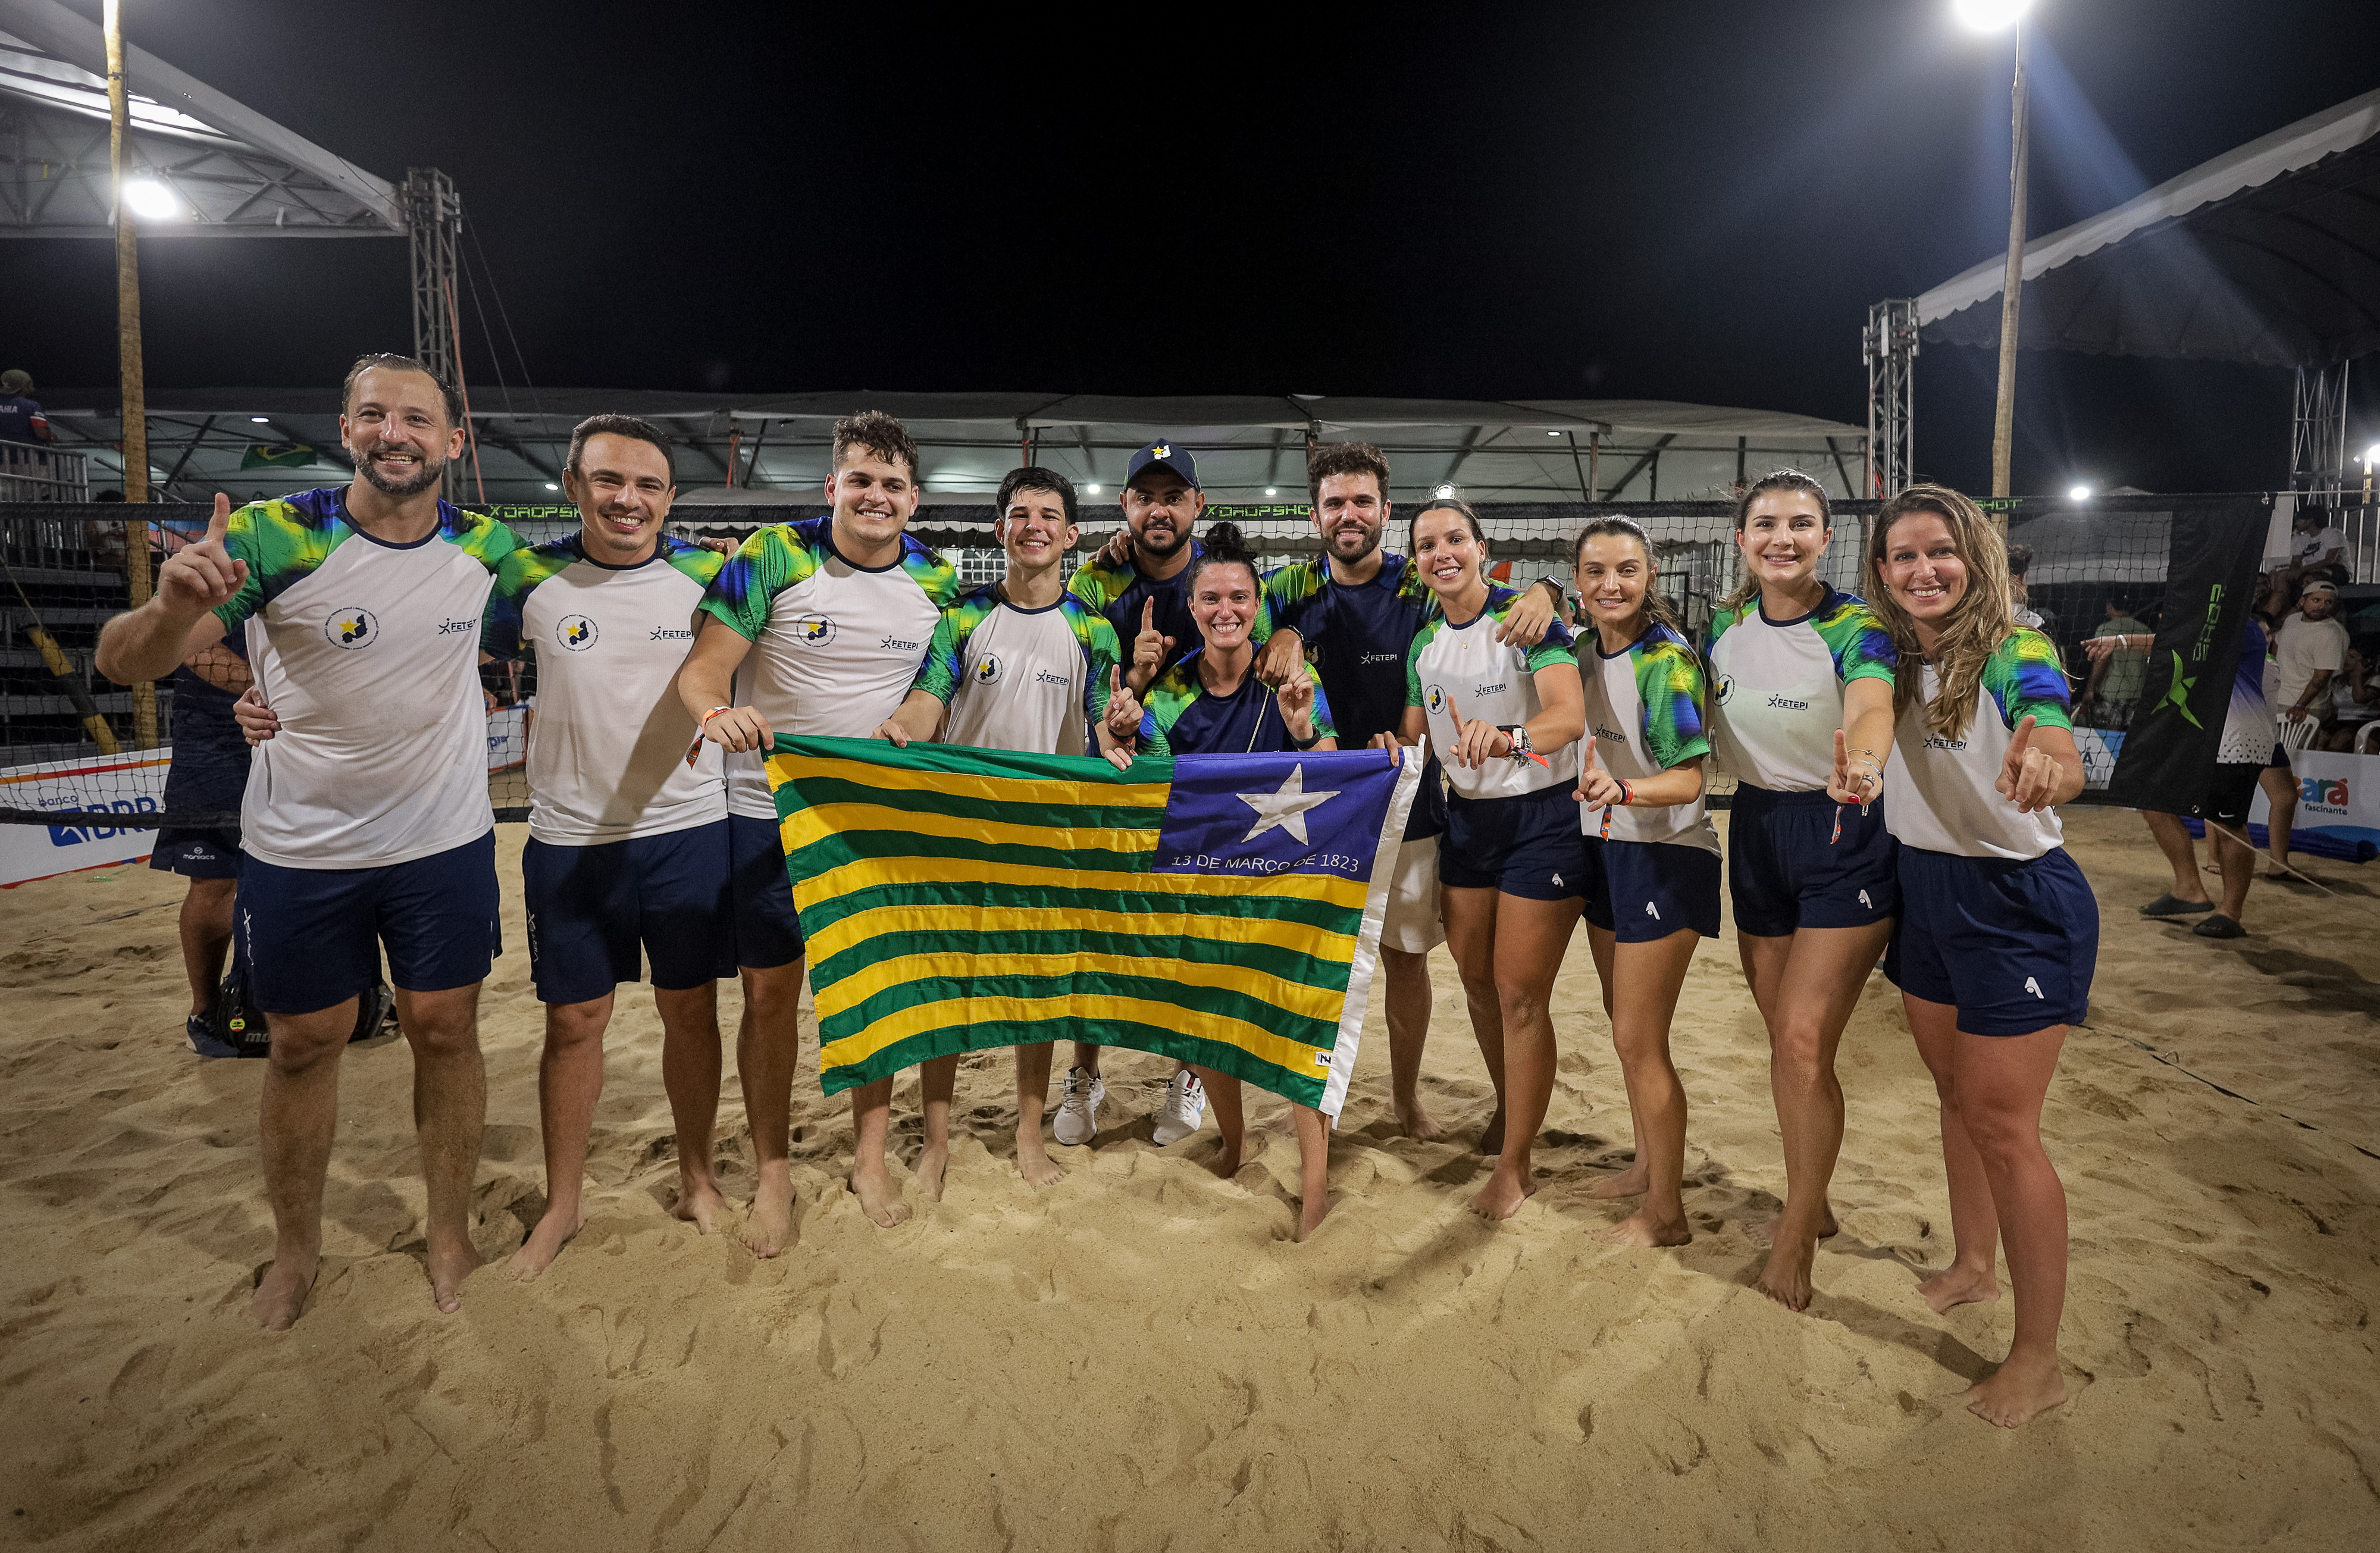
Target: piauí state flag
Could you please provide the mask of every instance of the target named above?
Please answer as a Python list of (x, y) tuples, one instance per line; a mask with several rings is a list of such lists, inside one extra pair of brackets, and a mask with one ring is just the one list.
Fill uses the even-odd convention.
[(1105, 760), (936, 745), (780, 736), (768, 764), (820, 1023), (821, 1087), (832, 1095), (947, 1054), (1054, 1040), (1082, 1040), (1162, 1054), (1223, 1072), (1335, 1117), (1343, 1104), (1377, 965), (1388, 888), (1422, 763), (1374, 752), (1145, 758), (1122, 773)]

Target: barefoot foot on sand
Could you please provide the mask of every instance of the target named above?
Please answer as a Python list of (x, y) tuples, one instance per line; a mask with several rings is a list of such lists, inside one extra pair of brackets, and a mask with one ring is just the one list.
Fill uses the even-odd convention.
[(765, 1172), (757, 1186), (739, 1235), (740, 1242), (756, 1256), (764, 1259), (779, 1256), (793, 1243), (793, 1195), (788, 1171), (781, 1180)]
[[(1743, 1227), (1746, 1237), (1756, 1245), (1773, 1244), (1783, 1219), (1782, 1214), (1748, 1223)], [(1828, 1204), (1815, 1238), (1821, 1241), (1832, 1238), (1840, 1232), (1840, 1226)]]
[(1050, 1158), (1037, 1132), (1030, 1135), (1020, 1135), (1017, 1141), (1017, 1164), (1023, 1177), (1029, 1185), (1038, 1188), (1052, 1185), (1065, 1178), (1065, 1171)]
[(1307, 1241), (1329, 1213), (1330, 1205), (1328, 1196), (1324, 1195), (1315, 1201), (1301, 1203), (1299, 1225), (1294, 1238), (1297, 1243)]
[(431, 1246), (425, 1258), (431, 1280), (434, 1303), (442, 1313), (451, 1315), (460, 1310), (460, 1288), (466, 1279), (484, 1263), (484, 1259), (467, 1238), (456, 1246)]
[(584, 1227), (584, 1212), (575, 1206), (566, 1211), (550, 1207), (530, 1231), (521, 1247), (510, 1258), (506, 1266), (518, 1281), (531, 1281), (549, 1267), (567, 1243)]
[(1235, 1176), (1244, 1162), (1241, 1147), (1225, 1145), (1208, 1163), (1208, 1168), (1221, 1179), (1229, 1180)]
[(1649, 1205), (1625, 1219), (1608, 1226), (1599, 1232), (1601, 1239), (1612, 1244), (1654, 1247), (1680, 1246), (1690, 1243), (1693, 1237), (1691, 1227), (1682, 1216), (1673, 1219), (1657, 1218)]
[(1945, 1312), (1960, 1304), (1997, 1301), (2000, 1296), (1999, 1287), (1992, 1271), (1968, 1268), (1954, 1263), (1952, 1267), (1921, 1280), (1917, 1291), (1936, 1313)]
[(693, 1223), (700, 1235), (710, 1233), (716, 1215), (726, 1207), (726, 1201), (713, 1179), (708, 1175), (698, 1178), (690, 1177), (682, 1170), (676, 1204), (673, 1211), (677, 1219)]
[(1398, 1102), (1393, 1107), (1397, 1130), (1403, 1136), (1418, 1142), (1434, 1142), (1442, 1140), (1446, 1135), (1443, 1128), (1433, 1120), (1417, 1098), (1409, 1103)]
[(318, 1274), (319, 1258), (310, 1256), (276, 1258), (260, 1280), (251, 1297), (250, 1313), (266, 1330), (287, 1330), (301, 1313)]
[(1497, 1158), (1502, 1153), (1505, 1127), (1503, 1110), (1500, 1105), (1484, 1129), (1474, 1151), (1488, 1158)]
[(1762, 1292), (1789, 1310), (1799, 1312), (1807, 1307), (1814, 1294), (1811, 1274), (1816, 1241), (1791, 1235), (1776, 1239), (1756, 1282)]
[(908, 1219), (913, 1212), (902, 1197), (880, 1159), (870, 1170), (855, 1167), (848, 1183), (850, 1190), (858, 1198), (863, 1211), (880, 1228), (892, 1228)]
[(1997, 1371), (1961, 1395), (1970, 1412), (2000, 1427), (2014, 1428), (2069, 1400), (2060, 1366), (2055, 1357), (2043, 1361), (2016, 1359), (2012, 1357)]
[(1594, 1181), (1587, 1186), (1587, 1195), (1593, 1198), (1605, 1199), (1644, 1195), (1649, 1188), (1649, 1171), (1640, 1163), (1633, 1163), (1618, 1174)]
[(941, 1201), (949, 1157), (949, 1144), (945, 1142), (929, 1143), (921, 1152), (913, 1168), (920, 1195), (929, 1201)]
[(1507, 1219), (1517, 1212), (1526, 1198), (1537, 1191), (1535, 1179), (1507, 1170), (1500, 1162), (1488, 1183), (1468, 1205), (1471, 1211), (1493, 1222)]

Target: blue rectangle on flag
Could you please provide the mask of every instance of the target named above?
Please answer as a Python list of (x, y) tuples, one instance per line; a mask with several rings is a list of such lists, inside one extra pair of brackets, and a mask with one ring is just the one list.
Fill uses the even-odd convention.
[(1369, 882), (1384, 817), (1397, 787), (1398, 767), (1384, 751), (1177, 757), (1154, 864), (1155, 872), (1269, 877), (1287, 872), (1317, 873)]

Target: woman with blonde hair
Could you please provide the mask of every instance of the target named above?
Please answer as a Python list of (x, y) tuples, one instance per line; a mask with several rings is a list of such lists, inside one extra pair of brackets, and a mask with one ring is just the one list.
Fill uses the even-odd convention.
[(1889, 934), (1897, 905), (1895, 846), (1876, 803), (1892, 746), (1897, 655), (1891, 637), (1864, 599), (1833, 588), (1818, 573), (1833, 534), (1828, 491), (1804, 472), (1782, 468), (1760, 479), (1740, 496), (1734, 530), (1745, 580), (1714, 613), (1704, 644), (1712, 679), (1711, 735), (1716, 759), (1738, 777), (1730, 817), (1728, 879), (1742, 965), (1770, 1038), (1772, 1087), (1789, 1183), (1783, 1210), (1767, 1228), (1773, 1244), (1758, 1284), (1769, 1297), (1796, 1311), (1809, 1304), (1816, 1243), (1838, 1231), (1827, 1194), (1844, 1135), (1844, 1103), (1834, 1063), (1839, 1039)]
[(2099, 923), (2090, 885), (2064, 849), (2054, 807), (2080, 794), (2085, 778), (2071, 731), (2069, 686), (2056, 647), (2013, 619), (2004, 540), (1970, 498), (1941, 486), (1917, 485), (1888, 502), (1875, 517), (1866, 552), (1865, 588), (1900, 653), (1895, 692), (1900, 773), (1886, 802), (1886, 825), (1899, 843), (1900, 919), (1887, 955), (1886, 974), (1901, 990), (1913, 1038), (1937, 1084), (1955, 1244), (1952, 1264), (1919, 1285), (1935, 1310), (1998, 1298), (1997, 1251), (2004, 1243), (2015, 1296), (2015, 1337), (2001, 1367), (1964, 1393), (1970, 1412), (2010, 1428), (2067, 1400), (2057, 1344), (2067, 1274), (2067, 1209), (2061, 1182), (2040, 1140), (2039, 1116), (2069, 1025), (2086, 1014)]

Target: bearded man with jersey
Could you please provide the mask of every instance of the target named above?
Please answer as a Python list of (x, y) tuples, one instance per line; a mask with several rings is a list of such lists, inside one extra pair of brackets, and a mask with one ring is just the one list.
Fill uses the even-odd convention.
[(461, 1282), (481, 1261), (468, 1236), (468, 1199), (485, 1118), (485, 1078), (475, 1023), (479, 990), (500, 947), (492, 815), (485, 775), (485, 718), (478, 674), (480, 623), (498, 567), (517, 542), (502, 524), (443, 503), (438, 490), (464, 439), (458, 395), (416, 360), (375, 354), (358, 358), (345, 382), (340, 431), (358, 472), (352, 483), (252, 504), (235, 513), (222, 495), (205, 539), (166, 559), (152, 601), (108, 624), (96, 653), (99, 670), (122, 683), (155, 678), (240, 627), (261, 698), (278, 713), (283, 733), (255, 758), (242, 804), (243, 867), (236, 932), (272, 1037), (260, 1119), (265, 1177), (276, 1227), (274, 1256), (249, 1304), (267, 1329), (286, 1329), (300, 1314), (318, 1270), (325, 1176), (336, 1122), (338, 1065), (385, 948), (402, 1029), (414, 1052), (417, 1127), (427, 1189), (426, 1262), (438, 1308), (459, 1310)]
[[(900, 420), (874, 410), (836, 421), (826, 493), (831, 516), (769, 527), (751, 535), (716, 576), (700, 606), (705, 616), (677, 679), (678, 696), (706, 738), (727, 751), (735, 934), (747, 1005), (738, 1042), (739, 1066), (759, 1174), (743, 1241), (759, 1256), (777, 1256), (791, 1238), (790, 1086), (799, 1052), (797, 1001), (807, 961), (762, 762), (776, 735), (868, 737), (899, 709), (914, 683), (942, 612), (960, 593), (954, 566), (905, 530), (920, 495), (917, 447)], [(886, 1165), (892, 1078), (851, 1090), (857, 1145), (849, 1184), (872, 1221), (890, 1228), (911, 1216)]]

